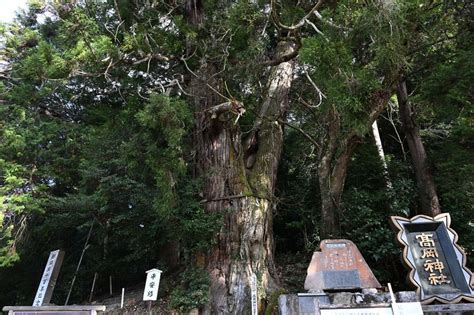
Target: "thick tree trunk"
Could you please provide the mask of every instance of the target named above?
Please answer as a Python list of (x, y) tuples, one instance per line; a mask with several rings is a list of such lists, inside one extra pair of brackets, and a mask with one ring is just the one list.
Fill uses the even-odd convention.
[[(196, 96), (195, 101), (197, 109), (196, 122), (196, 138), (199, 174), (204, 178), (204, 188), (205, 208), (208, 213), (221, 213), (224, 219), (223, 224), (217, 236), (216, 244), (205, 257), (205, 264), (211, 276), (211, 303), (201, 311), (205, 314), (250, 314), (250, 277), (254, 272), (257, 276), (260, 299), (277, 286), (273, 277), (273, 251), (272, 214), (273, 196), (277, 170), (283, 142), (283, 127), (278, 121), (284, 118), (288, 104), (288, 93), (292, 79), (293, 61), (279, 64), (272, 69), (269, 78), (268, 91), (251, 134), (246, 141), (243, 140), (239, 125), (235, 123), (237, 113), (243, 113), (242, 103), (234, 102), (226, 103), (214, 92), (207, 87), (206, 83), (219, 90), (219, 80), (212, 76), (218, 71), (209, 63), (205, 63), (198, 72), (199, 77), (192, 81), (191, 93)], [(281, 42), (278, 47), (277, 55), (286, 54), (294, 49), (292, 42)]]
[(429, 165), (427, 155), (419, 132), (419, 128), (416, 124), (414, 119), (413, 110), (409, 101), (406, 86), (406, 82), (403, 80), (399, 82), (397, 89), (397, 96), (399, 107), (400, 116), (403, 131), (406, 137), (415, 172), (419, 191), (421, 208), (422, 213), (430, 216), (434, 216), (441, 213), (441, 210), (437, 194), (435, 185)]

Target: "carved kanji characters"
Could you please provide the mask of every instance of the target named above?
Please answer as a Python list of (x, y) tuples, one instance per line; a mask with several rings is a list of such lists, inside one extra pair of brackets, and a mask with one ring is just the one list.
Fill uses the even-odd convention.
[(443, 262), (438, 259), (434, 260), (436, 261), (428, 260), (426, 260), (423, 266), (424, 266), (425, 270), (430, 272), (431, 273), (437, 270), (441, 273), (444, 268), (445, 268)]
[(416, 239), (417, 239), (420, 246), (423, 247), (435, 247), (435, 244), (433, 238), (433, 234), (427, 234), (423, 233), (419, 235), (416, 235)]

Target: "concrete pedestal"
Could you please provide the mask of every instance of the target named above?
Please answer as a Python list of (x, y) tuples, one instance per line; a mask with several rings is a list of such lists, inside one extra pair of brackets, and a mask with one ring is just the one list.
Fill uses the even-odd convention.
[(41, 306), (37, 307), (31, 306), (7, 306), (3, 307), (3, 311), (8, 311), (8, 315), (98, 315), (106, 310), (106, 306), (102, 305), (72, 305), (70, 306)]

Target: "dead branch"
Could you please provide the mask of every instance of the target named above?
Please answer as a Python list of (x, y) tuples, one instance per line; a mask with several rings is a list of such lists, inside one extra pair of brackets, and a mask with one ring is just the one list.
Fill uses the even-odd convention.
[(221, 113), (226, 112), (231, 112), (235, 114), (239, 117), (243, 115), (246, 111), (243, 104), (242, 103), (235, 100), (230, 100), (232, 101), (225, 102), (214, 106), (205, 110), (205, 112), (209, 113), (211, 114), (211, 118), (214, 119)]
[[(200, 77), (194, 72), (190, 69), (186, 61), (186, 60), (190, 58), (191, 57), (186, 58), (185, 59), (183, 55), (180, 59), (184, 63), (185, 67), (193, 76), (202, 81), (203, 81), (201, 77)], [(232, 101), (230, 98), (225, 96), (216, 89), (209, 84), (210, 83), (205, 82), (206, 86), (214, 92), (223, 98), (230, 102)]]
[(319, 12), (317, 10), (313, 12), (316, 17), (321, 21), (326, 24), (332, 27), (340, 30), (351, 31), (352, 29), (352, 28), (341, 26), (336, 24), (329, 20), (324, 18)]
[(270, 5), (271, 3), (271, 14), (272, 18), (277, 26), (280, 28), (288, 30), (296, 30), (301, 27), (305, 24), (307, 19), (316, 11), (321, 7), (324, 2), (324, 0), (319, 0), (307, 14), (297, 23), (293, 25), (289, 26), (285, 25), (280, 21), (275, 9), (275, 0), (271, 0)]
[(306, 19), (305, 22), (311, 26), (312, 26), (315, 31), (319, 34), (328, 42), (329, 42), (329, 40), (319, 28), (317, 28), (317, 26), (308, 19)]
[(299, 132), (307, 139), (319, 149), (320, 149), (320, 146), (318, 142), (310, 135), (298, 126), (291, 124), (281, 119), (278, 119), (278, 122), (287, 126)]
[(155, 53), (153, 54), (149, 53), (143, 58), (134, 62), (133, 61), (133, 65), (137, 65), (148, 61), (152, 59), (156, 59), (160, 61), (164, 61), (166, 62), (170, 61), (173, 57), (172, 56), (170, 57), (165, 56), (159, 53)]
[(309, 75), (307, 71), (305, 69), (305, 75), (308, 80), (311, 84), (318, 94), (319, 100), (318, 104), (314, 106), (310, 106), (313, 108), (316, 108), (320, 106), (323, 100), (323, 98), (327, 98), (325, 94), (322, 93), (322, 92)]

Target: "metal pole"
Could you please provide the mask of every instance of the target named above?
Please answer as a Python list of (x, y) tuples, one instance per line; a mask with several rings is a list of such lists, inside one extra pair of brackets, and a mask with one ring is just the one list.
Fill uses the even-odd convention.
[(66, 299), (65, 304), (66, 305), (68, 304), (71, 293), (80, 267), (85, 252), (89, 246), (88, 245), (89, 240), (92, 233), (93, 228), (94, 224), (94, 220), (93, 220), (87, 237), (86, 240), (85, 244), (78, 263), (76, 270), (74, 274), (70, 288)]

